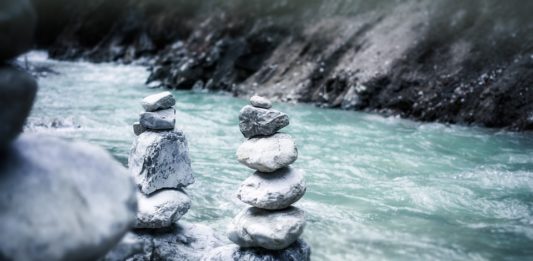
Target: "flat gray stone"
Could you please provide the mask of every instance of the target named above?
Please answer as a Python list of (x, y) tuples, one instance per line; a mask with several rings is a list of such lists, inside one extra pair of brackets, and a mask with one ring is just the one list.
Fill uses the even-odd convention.
[(284, 167), (288, 166), (294, 162), (298, 157), (298, 153), (296, 145), (293, 139), (290, 135), (282, 133), (277, 133), (271, 136), (251, 138), (245, 141), (239, 146), (236, 154), (239, 162), (248, 167), (263, 172), (272, 172)]
[(136, 230), (127, 234), (120, 243), (115, 246), (101, 261), (122, 261), (126, 260), (135, 261), (167, 260), (170, 261), (189, 261), (200, 260), (205, 253), (221, 245), (222, 242), (212, 229), (204, 225), (180, 222), (166, 230), (152, 230), (146, 229), (140, 230)]
[(239, 116), (239, 126), (240, 130), (244, 137), (249, 138), (257, 136), (267, 136), (271, 135), (275, 133), (281, 129), (289, 125), (289, 119), (287, 115), (279, 111), (272, 109), (266, 109), (254, 107), (250, 105), (245, 105), (241, 110)]
[(300, 199), (305, 194), (306, 188), (303, 171), (287, 167), (271, 173), (256, 172), (241, 183), (237, 196), (242, 202), (246, 203), (259, 208), (273, 210), (286, 208)]
[(228, 245), (216, 248), (207, 253), (202, 259), (202, 261), (279, 261), (310, 261), (311, 249), (307, 243), (300, 239), (295, 242), (285, 249), (279, 250), (271, 250), (260, 248), (242, 248), (236, 245)]
[(138, 122), (136, 122), (133, 124), (133, 128), (134, 134), (138, 136), (139, 135), (147, 130), (147, 129)]
[(303, 232), (305, 225), (305, 212), (295, 207), (291, 207), (281, 210), (271, 211), (253, 207), (249, 207), (240, 212), (233, 220), (228, 229), (228, 238), (236, 244), (242, 247), (260, 247), (272, 250), (279, 250), (287, 247), (296, 241)]
[(104, 150), (96, 146), (80, 142), (70, 142), (40, 135), (23, 134), (13, 144), (8, 154), (0, 158), (0, 260), (94, 260), (102, 256), (119, 241), (135, 222), (136, 210), (136, 188), (126, 169)]
[(168, 91), (167, 91), (155, 94), (145, 97), (141, 102), (142, 107), (148, 112), (152, 112), (154, 111), (168, 109), (175, 105), (176, 101), (173, 95)]
[(250, 104), (255, 107), (267, 109), (270, 109), (272, 106), (272, 104), (270, 100), (264, 97), (256, 95), (255, 95), (250, 98)]
[(155, 192), (148, 196), (144, 195), (142, 192), (137, 193), (138, 203), (137, 221), (134, 227), (137, 228), (163, 228), (168, 227), (179, 220), (190, 208), (191, 204), (191, 201), (187, 194), (180, 190), (174, 189), (163, 189)]
[(30, 113), (37, 90), (37, 83), (30, 75), (11, 66), (0, 66), (0, 104), (2, 108), (0, 111), (0, 150), (4, 149), (22, 132), (23, 126), (29, 113)]
[(149, 194), (164, 188), (178, 188), (187, 186), (194, 183), (188, 146), (187, 139), (181, 131), (176, 130), (174, 131), (168, 131), (154, 132), (148, 131), (137, 136), (133, 144), (128, 160), (128, 164), (131, 175), (135, 178), (136, 183), (144, 194)]
[(142, 126), (148, 129), (159, 130), (169, 130), (174, 129), (175, 123), (175, 109), (173, 108), (152, 112), (144, 112), (140, 114), (140, 119), (139, 121)]

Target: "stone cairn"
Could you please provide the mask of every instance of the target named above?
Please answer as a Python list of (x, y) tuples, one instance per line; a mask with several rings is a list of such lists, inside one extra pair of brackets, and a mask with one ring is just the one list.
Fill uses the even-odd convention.
[(252, 105), (247, 105), (241, 109), (239, 117), (239, 128), (246, 139), (239, 147), (236, 154), (240, 163), (257, 171), (242, 183), (238, 191), (237, 197), (243, 202), (251, 205), (240, 212), (233, 220), (228, 229), (228, 238), (241, 248), (235, 249), (230, 246), (211, 253), (207, 260), (219, 260), (241, 258), (248, 257), (252, 260), (304, 260), (309, 260), (310, 250), (303, 240), (298, 240), (304, 229), (305, 223), (305, 216), (304, 211), (291, 205), (299, 200), (304, 195), (306, 188), (303, 172), (288, 166), (297, 160), (298, 153), (295, 142), (290, 135), (277, 131), (289, 125), (289, 118), (285, 113), (272, 109), (272, 104), (268, 99), (258, 96), (253, 96), (250, 101)]
[(136, 136), (128, 161), (130, 171), (139, 189), (138, 194), (138, 210), (135, 228), (158, 229), (170, 227), (182, 217), (189, 209), (192, 202), (182, 188), (194, 183), (187, 141), (182, 131), (175, 128), (175, 99), (169, 91), (144, 97), (141, 104), (145, 111), (140, 114), (140, 121), (133, 124), (133, 130)]

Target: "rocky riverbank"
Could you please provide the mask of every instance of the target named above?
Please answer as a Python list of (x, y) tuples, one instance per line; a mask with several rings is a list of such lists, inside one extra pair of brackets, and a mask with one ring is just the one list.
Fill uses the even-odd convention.
[(314, 103), (320, 106), (353, 110), (376, 111), (386, 115), (398, 115), (419, 120), (478, 125), (516, 130), (533, 130), (533, 33), (533, 19), (529, 13), (533, 3), (518, 1), (379, 1), (344, 0), (340, 1), (202, 1), (160, 0), (156, 1), (126, 0), (79, 2), (60, 0), (35, 1), (39, 18), (37, 38), (40, 47), (48, 49), (52, 57), (63, 59), (87, 59), (93, 61), (144, 62), (150, 66), (151, 74), (148, 80), (150, 86), (164, 86), (181, 89), (193, 88), (228, 91), (242, 97), (257, 93), (277, 100)]

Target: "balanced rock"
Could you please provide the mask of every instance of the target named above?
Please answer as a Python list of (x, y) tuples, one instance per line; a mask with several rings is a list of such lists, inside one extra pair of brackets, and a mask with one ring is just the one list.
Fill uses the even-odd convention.
[(146, 229), (140, 230), (136, 230), (127, 234), (120, 243), (115, 246), (101, 261), (122, 261), (127, 260), (134, 261), (167, 260), (169, 261), (200, 260), (205, 253), (210, 250), (222, 245), (222, 242), (212, 229), (204, 225), (179, 222), (181, 224), (175, 224), (167, 230), (161, 231), (155, 231)]
[(128, 161), (129, 168), (137, 183), (143, 193), (148, 194), (163, 188), (178, 188), (188, 186), (194, 182), (189, 154), (188, 144), (185, 136), (180, 130), (169, 131), (153, 132), (148, 131), (137, 136), (133, 144)]
[(295, 142), (290, 135), (282, 133), (277, 133), (273, 135), (266, 137), (251, 138), (243, 142), (239, 147), (236, 154), (239, 162), (253, 169), (263, 172), (272, 172), (291, 164), (298, 158), (298, 153)]
[(30, 113), (37, 90), (37, 86), (36, 82), (29, 74), (9, 66), (2, 66), (0, 69), (0, 103), (2, 107), (0, 111), (0, 150), (4, 148), (22, 132), (23, 126), (29, 113)]
[(60, 139), (37, 135), (23, 134), (13, 142), (8, 154), (0, 159), (0, 260), (94, 260), (102, 256), (121, 239), (134, 223), (137, 208), (134, 183), (125, 168), (103, 149), (89, 144), (78, 142), (67, 142)]
[(272, 107), (272, 104), (270, 100), (264, 97), (256, 95), (255, 95), (250, 98), (250, 102), (252, 106), (260, 108), (269, 109)]
[(138, 204), (137, 221), (134, 228), (162, 228), (170, 226), (181, 218), (189, 209), (191, 205), (191, 199), (183, 192), (176, 189), (162, 189), (164, 190), (159, 190), (152, 194), (147, 196), (142, 193), (138, 193)]
[(243, 260), (250, 261), (308, 261), (310, 260), (311, 250), (308, 244), (302, 240), (298, 240), (287, 248), (282, 250), (270, 250), (262, 248), (242, 248), (236, 245), (228, 245), (216, 248), (206, 254), (202, 259), (202, 261), (239, 261)]
[(240, 200), (255, 207), (270, 210), (283, 209), (298, 201), (305, 193), (306, 189), (303, 172), (293, 168), (287, 167), (288, 168), (283, 168), (272, 173), (268, 173), (256, 172), (245, 180), (241, 185), (237, 195)]
[(167, 130), (174, 129), (175, 123), (175, 108), (170, 108), (168, 109), (151, 112), (144, 112), (140, 114), (140, 124), (144, 127), (148, 129), (157, 130)]
[(273, 109), (267, 109), (259, 108), (247, 105), (241, 109), (239, 117), (239, 125), (241, 133), (247, 138), (258, 136), (267, 136), (271, 135), (275, 133), (279, 130), (289, 125), (289, 119), (287, 114), (281, 112)]
[(147, 130), (144, 126), (139, 123), (141, 122), (136, 122), (133, 124), (133, 128), (134, 134), (138, 136), (139, 135)]
[(155, 94), (145, 97), (141, 102), (142, 107), (148, 112), (151, 112), (170, 108), (175, 105), (176, 101), (174, 97), (170, 92), (167, 91)]
[(253, 207), (249, 207), (240, 212), (233, 220), (228, 229), (228, 238), (236, 244), (242, 247), (260, 247), (273, 250), (279, 250), (287, 247), (297, 240), (304, 230), (305, 222), (305, 215), (303, 211), (295, 207), (291, 207), (281, 210), (273, 211), (261, 209)]

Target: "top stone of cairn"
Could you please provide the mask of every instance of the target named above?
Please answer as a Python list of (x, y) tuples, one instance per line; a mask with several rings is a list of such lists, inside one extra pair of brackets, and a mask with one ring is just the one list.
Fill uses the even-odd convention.
[(145, 97), (141, 102), (142, 107), (148, 112), (154, 112), (152, 111), (162, 110), (170, 108), (175, 105), (176, 101), (174, 97), (170, 92), (167, 91), (155, 94)]
[(256, 95), (255, 95), (250, 98), (250, 104), (255, 107), (267, 109), (270, 109), (272, 106), (272, 104), (270, 100), (264, 97)]

